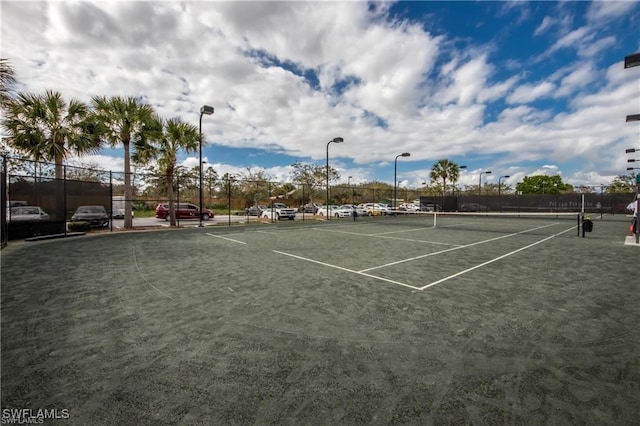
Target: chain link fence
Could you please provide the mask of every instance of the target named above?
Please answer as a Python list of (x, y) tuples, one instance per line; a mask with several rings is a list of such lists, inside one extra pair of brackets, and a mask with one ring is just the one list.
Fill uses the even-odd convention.
[[(209, 168), (203, 173), (201, 193), (199, 170), (179, 168), (170, 176), (135, 170), (129, 176), (131, 190), (128, 195), (125, 190), (125, 173), (65, 165), (57, 168), (54, 164), (3, 156), (1, 186), (3, 210), (0, 219), (3, 247), (10, 240), (57, 235), (66, 235), (73, 230), (69, 222), (84, 221), (77, 217), (82, 207), (96, 207), (104, 212), (105, 220), (91, 221), (92, 231), (111, 232), (126, 227), (126, 207), (130, 205), (131, 227), (168, 226), (162, 218), (156, 218), (156, 207), (167, 204), (171, 197), (178, 209), (190, 205), (197, 213), (201, 202), (203, 207), (215, 213), (214, 223), (222, 226), (261, 220), (260, 210), (281, 202), (301, 213), (296, 219), (313, 219), (313, 207), (306, 210), (305, 206), (322, 205), (329, 199), (330, 204), (345, 204), (382, 203), (398, 206), (402, 203), (419, 203), (422, 209), (442, 211), (543, 212), (566, 212), (581, 211), (582, 207), (589, 213), (622, 214), (635, 194), (581, 193), (550, 195), (480, 195), (426, 196), (421, 189), (396, 188), (381, 182), (354, 185), (346, 184), (331, 185), (328, 192), (325, 184), (307, 184), (288, 182), (274, 182), (263, 179), (250, 179), (226, 175), (221, 178)], [(39, 208), (39, 213), (25, 214), (25, 206)], [(189, 222), (182, 215), (176, 215), (177, 226)]]

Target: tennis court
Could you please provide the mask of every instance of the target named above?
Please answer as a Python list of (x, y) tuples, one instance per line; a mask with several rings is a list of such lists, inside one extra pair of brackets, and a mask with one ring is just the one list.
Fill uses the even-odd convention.
[(72, 424), (417, 424), (634, 424), (639, 416), (640, 367), (638, 363), (640, 307), (637, 248), (623, 245), (629, 221), (623, 216), (594, 217), (594, 231), (581, 238), (574, 216), (550, 215), (518, 218), (444, 215), (437, 217), (364, 218), (301, 223), (272, 223), (246, 227), (204, 228), (110, 234), (11, 245), (2, 252), (2, 409), (67, 409)]

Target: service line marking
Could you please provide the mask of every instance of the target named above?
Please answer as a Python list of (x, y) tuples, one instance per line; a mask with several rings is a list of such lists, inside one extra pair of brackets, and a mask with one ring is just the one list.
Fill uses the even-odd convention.
[(500, 256), (457, 273), (433, 282), (420, 288), (420, 291), (430, 287), (464, 274), (492, 263), (517, 253), (549, 240), (555, 237), (575, 229), (575, 226), (558, 233), (545, 238)]
[(241, 244), (248, 244), (245, 242), (241, 241), (230, 238), (217, 235), (209, 233), (206, 233), (206, 235), (230, 241)]
[(324, 266), (340, 270), (347, 272), (365, 276), (379, 280), (402, 286), (411, 288), (415, 290), (421, 290), (420, 288), (408, 284), (393, 280), (361, 272), (350, 269), (327, 263), (307, 258), (297, 255), (276, 250), (273, 250), (273, 252), (283, 255), (310, 262), (318, 264)]
[(428, 229), (432, 229), (435, 227), (431, 226), (423, 226), (425, 227), (420, 227), (402, 230), (390, 231), (378, 233), (370, 234), (372, 236), (381, 236), (389, 234), (394, 234), (398, 233), (411, 232)]
[[(457, 250), (498, 240), (522, 234), (536, 230), (541, 229), (552, 226), (557, 225), (559, 222), (533, 228), (515, 233), (503, 235), (497, 237), (468, 244), (454, 247), (431, 253), (397, 261), (361, 270), (358, 272), (367, 272), (372, 270), (384, 268), (389, 266), (393, 266), (399, 264), (416, 260), (440, 254), (451, 251)], [(575, 225), (574, 227), (571, 229), (575, 229)]]
[[(339, 231), (327, 229), (319, 228), (313, 228), (319, 231), (337, 233), (350, 235), (354, 235), (366, 237), (383, 238), (403, 241), (416, 242), (430, 244), (438, 245), (455, 246), (462, 246), (458, 244), (447, 243), (424, 240), (413, 239), (397, 237), (379, 234), (364, 234), (355, 232)], [(424, 227), (420, 229), (425, 229)]]

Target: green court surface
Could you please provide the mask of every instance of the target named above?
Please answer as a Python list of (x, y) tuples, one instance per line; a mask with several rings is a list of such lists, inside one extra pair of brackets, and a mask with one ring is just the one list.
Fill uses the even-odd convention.
[(2, 416), (19, 409), (68, 410), (68, 418), (57, 422), (76, 424), (332, 424), (563, 424), (632, 425), (640, 419), (640, 248), (624, 246), (629, 217), (594, 218), (594, 231), (581, 238), (572, 218), (540, 218), (498, 221), (497, 227), (485, 226), (480, 218), (462, 218), (461, 222), (440, 221), (435, 229), (428, 220), (378, 219), (291, 222), (240, 227), (214, 227), (96, 235), (10, 245), (1, 252)]

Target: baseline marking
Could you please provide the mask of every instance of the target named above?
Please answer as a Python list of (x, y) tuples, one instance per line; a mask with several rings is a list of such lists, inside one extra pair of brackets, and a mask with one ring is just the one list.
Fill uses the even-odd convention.
[(284, 252), (276, 250), (273, 250), (273, 252), (283, 255), (310, 262), (318, 264), (324, 266), (364, 276), (391, 283), (402, 286), (408, 287), (417, 290), (422, 290), (418, 287), (417, 287), (397, 281), (369, 274), (363, 272), (357, 271), (342, 267), (311, 259), (289, 253)]
[(245, 242), (241, 241), (230, 238), (208, 233), (205, 234), (207, 235), (218, 238), (241, 244), (248, 244)]
[(538, 241), (505, 254), (490, 260), (454, 274), (439, 280), (433, 282), (420, 288), (422, 290), (441, 283), (448, 280), (464, 274), (492, 263), (527, 249), (551, 239), (574, 229), (575, 229), (575, 226), (558, 233), (550, 236)]

